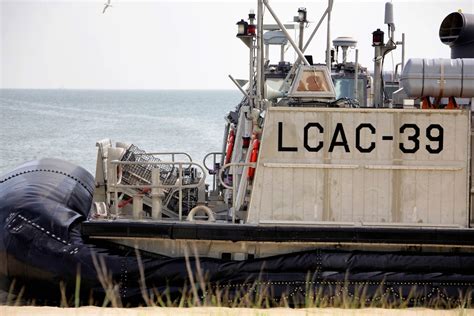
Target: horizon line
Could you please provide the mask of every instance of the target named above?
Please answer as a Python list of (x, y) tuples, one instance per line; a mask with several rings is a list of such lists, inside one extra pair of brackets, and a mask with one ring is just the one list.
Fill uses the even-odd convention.
[(222, 91), (234, 91), (238, 92), (238, 89), (222, 88), (212, 88), (214, 89), (208, 88), (20, 88), (0, 87), (0, 90), (70, 90), (81, 91), (79, 90), (86, 91), (217, 91), (215, 90)]

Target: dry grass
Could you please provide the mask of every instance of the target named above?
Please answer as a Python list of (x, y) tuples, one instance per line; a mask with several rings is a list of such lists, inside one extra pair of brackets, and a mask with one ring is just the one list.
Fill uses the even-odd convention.
[[(238, 310), (253, 315), (259, 311), (266, 315), (279, 315), (283, 313), (281, 308), (287, 309), (292, 307), (291, 312), (304, 311), (306, 316), (314, 312), (324, 310), (329, 316), (342, 309), (352, 311), (352, 315), (364, 315), (369, 312), (385, 310), (407, 311), (420, 310), (412, 308), (430, 308), (439, 309), (442, 314), (449, 311), (464, 314), (472, 307), (472, 292), (467, 292), (465, 296), (455, 300), (449, 299), (441, 294), (433, 295), (428, 300), (423, 292), (413, 287), (407, 296), (387, 292), (387, 288), (382, 281), (373, 295), (369, 297), (367, 286), (352, 287), (347, 281), (332, 287), (314, 283), (314, 274), (308, 274), (305, 284), (289, 293), (284, 293), (278, 297), (269, 283), (259, 280), (248, 282), (238, 287), (222, 286), (207, 281), (207, 276), (202, 270), (196, 249), (186, 247), (185, 252), (186, 267), (189, 282), (182, 287), (180, 295), (171, 295), (169, 289), (160, 292), (155, 288), (147, 287), (144, 269), (139, 251), (136, 251), (140, 277), (139, 282), (143, 304), (141, 305), (172, 314), (175, 308), (185, 308), (186, 312), (204, 311), (213, 315), (234, 315), (233, 309), (238, 308)], [(98, 311), (113, 310), (122, 311), (123, 304), (119, 290), (121, 286), (113, 281), (112, 274), (108, 269), (103, 258), (93, 256), (93, 262), (97, 273), (97, 277), (105, 293), (104, 301), (98, 303), (90, 300), (88, 305), (111, 307), (114, 309), (94, 309), (94, 313)], [(79, 307), (84, 300), (80, 299), (81, 275), (80, 267), (78, 267), (74, 292), (67, 294), (65, 284), (60, 284), (61, 307)], [(14, 291), (16, 282), (12, 282), (9, 292), (3, 302), (6, 306), (36, 305), (35, 299), (23, 300), (23, 289)], [(13, 309), (2, 307), (5, 313), (18, 313), (10, 315), (20, 315), (29, 308)], [(148, 313), (148, 309), (135, 309), (127, 309), (124, 315), (135, 315), (131, 311), (143, 311)], [(56, 310), (53, 308), (49, 310), (53, 316)], [(79, 316), (84, 309), (76, 309)], [(184, 311), (180, 309), (179, 315)]]
[(62, 316), (136, 316), (166, 315), (173, 316), (189, 315), (234, 316), (281, 316), (296, 315), (307, 316), (311, 315), (336, 316), (340, 315), (345, 316), (376, 316), (374, 315), (395, 316), (455, 316), (474, 315), (474, 310), (459, 309), (449, 310), (436, 310), (419, 308), (405, 309), (376, 309), (378, 308), (358, 309), (322, 308), (288, 309), (284, 308), (264, 309), (236, 308), (214, 307), (172, 308), (147, 307), (145, 308), (111, 308), (91, 307), (69, 308), (47, 307), (8, 307), (4, 306), (0, 308), (0, 315), (5, 316), (29, 316), (33, 315)]

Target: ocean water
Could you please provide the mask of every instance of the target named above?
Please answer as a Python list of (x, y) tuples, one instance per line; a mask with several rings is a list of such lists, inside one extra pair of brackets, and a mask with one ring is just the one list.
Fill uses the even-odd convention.
[(201, 162), (206, 153), (221, 150), (226, 113), (234, 108), (241, 98), (239, 91), (167, 90), (158, 91), (88, 90), (10, 90), (2, 89), (0, 93), (0, 175), (22, 163), (31, 160), (48, 157), (63, 159), (79, 165), (94, 173), (96, 162), (96, 141), (106, 138), (127, 143), (132, 143), (149, 152), (185, 151), (189, 153), (195, 162)]

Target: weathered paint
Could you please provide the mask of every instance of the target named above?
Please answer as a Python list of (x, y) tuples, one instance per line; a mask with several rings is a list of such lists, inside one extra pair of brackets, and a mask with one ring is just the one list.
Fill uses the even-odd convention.
[[(470, 147), (470, 112), (465, 110), (432, 110), (362, 109), (290, 108), (277, 107), (268, 109), (262, 140), (247, 222), (262, 223), (266, 221), (305, 222), (352, 222), (379, 225), (407, 224), (467, 227), (469, 215), (469, 198), (468, 183)], [(409, 152), (416, 144), (407, 138), (415, 133), (419, 129), (419, 149), (414, 152)], [(441, 128), (443, 132), (443, 147), (439, 148), (438, 136)], [(344, 131), (347, 142), (342, 145), (341, 125)], [(356, 136), (358, 126), (360, 139), (357, 147)], [(306, 146), (304, 137), (305, 131), (307, 135)], [(336, 142), (331, 151), (330, 144)], [(322, 142), (322, 148), (315, 152)], [(406, 125), (404, 132), (399, 129)]]

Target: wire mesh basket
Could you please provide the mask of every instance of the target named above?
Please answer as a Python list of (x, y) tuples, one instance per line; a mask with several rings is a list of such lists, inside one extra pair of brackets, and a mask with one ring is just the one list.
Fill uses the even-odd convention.
[[(160, 169), (160, 179), (163, 185), (175, 185), (178, 179), (179, 174), (179, 170), (178, 166), (172, 163), (166, 164), (153, 165), (154, 162), (164, 162), (154, 155), (148, 153), (134, 145), (130, 145), (122, 157), (120, 161), (129, 162), (136, 162), (136, 164), (126, 164), (121, 166), (121, 183), (127, 185), (148, 185), (152, 184), (152, 172), (154, 168)], [(164, 189), (164, 202), (163, 206), (168, 209), (177, 212), (179, 206), (178, 189)], [(192, 167), (183, 162), (182, 169), (181, 180), (183, 185), (198, 183), (199, 179), (196, 168)], [(197, 195), (197, 188), (190, 188), (188, 189), (183, 189), (183, 212), (186, 213), (196, 205)], [(151, 190), (142, 190), (145, 195), (149, 196)]]
[(178, 178), (178, 168), (170, 164), (153, 165), (149, 163), (162, 162), (162, 160), (152, 155), (148, 154), (143, 150), (132, 144), (126, 151), (121, 160), (127, 162), (137, 162), (137, 164), (128, 164), (122, 166), (122, 172), (121, 183), (129, 185), (142, 185), (151, 184), (152, 170), (156, 168), (160, 169), (160, 178), (163, 184), (170, 185), (175, 184)]

